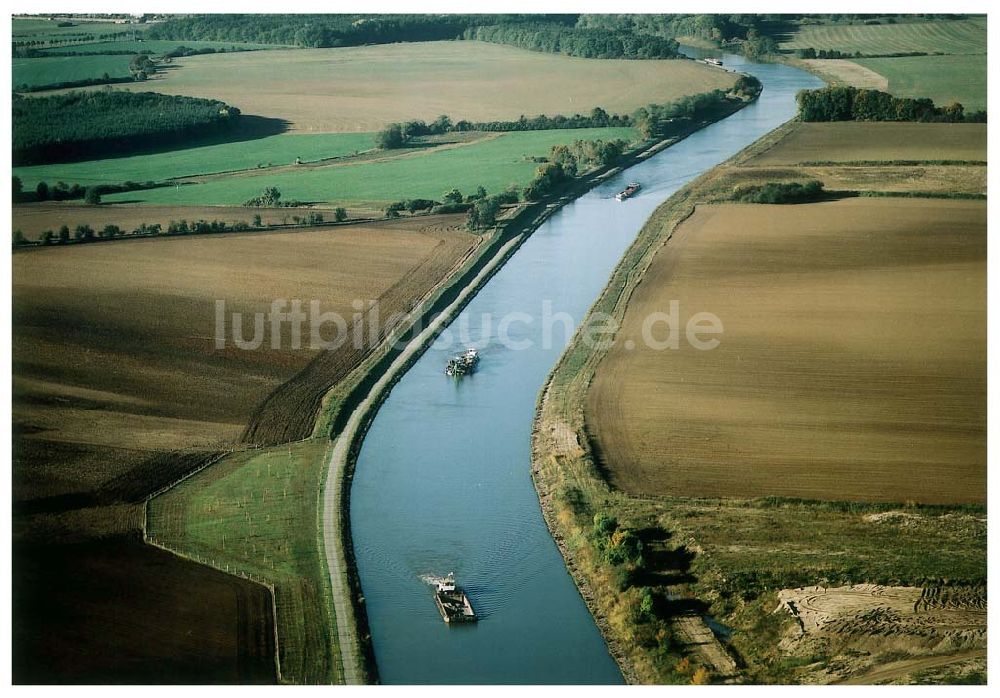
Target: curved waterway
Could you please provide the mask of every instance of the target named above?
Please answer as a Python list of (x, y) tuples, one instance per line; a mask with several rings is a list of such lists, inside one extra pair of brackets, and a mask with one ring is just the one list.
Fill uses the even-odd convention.
[[(381, 682), (386, 683), (552, 683), (611, 684), (623, 680), (545, 525), (530, 475), (530, 432), (538, 394), (571, 335), (565, 316), (576, 326), (601, 291), (615, 265), (655, 208), (682, 186), (794, 116), (796, 91), (823, 86), (816, 77), (783, 64), (752, 64), (738, 56), (723, 55), (725, 66), (757, 75), (765, 88), (755, 103), (612, 178), (565, 207), (542, 225), (474, 298), (447, 331), (401, 378), (377, 413), (360, 451), (350, 498), (353, 541)], [(481, 619), (478, 624), (447, 627), (434, 605), (429, 578), (452, 572), (465, 587)], [(448, 358), (466, 344), (458, 338), (463, 333), (482, 350), (478, 372), (457, 381), (442, 372)], [(643, 184), (640, 194), (620, 204), (612, 197), (632, 180)]]

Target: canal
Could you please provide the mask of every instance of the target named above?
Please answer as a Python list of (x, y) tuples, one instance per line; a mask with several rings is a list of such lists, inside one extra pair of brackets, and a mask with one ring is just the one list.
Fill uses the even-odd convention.
[[(570, 204), (544, 223), (475, 297), (444, 334), (401, 378), (377, 413), (360, 451), (350, 497), (353, 540), (381, 682), (385, 683), (621, 684), (622, 678), (545, 525), (530, 475), (530, 431), (538, 393), (569, 339), (574, 328), (601, 291), (615, 265), (655, 208), (681, 187), (794, 116), (796, 92), (822, 86), (819, 78), (782, 64), (756, 64), (729, 54), (722, 56), (725, 66), (758, 76), (765, 88), (757, 102), (611, 179)], [(467, 590), (482, 621), (461, 627), (446, 627), (435, 607), (429, 579), (452, 572)], [(469, 343), (479, 346), (482, 358), (478, 372), (458, 381), (443, 374), (447, 359)], [(640, 194), (620, 204), (612, 196), (633, 180), (643, 185)]]

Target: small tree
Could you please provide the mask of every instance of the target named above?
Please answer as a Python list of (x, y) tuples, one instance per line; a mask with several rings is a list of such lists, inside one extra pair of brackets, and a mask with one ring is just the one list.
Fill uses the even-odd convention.
[(53, 241), (55, 236), (52, 230), (46, 230), (41, 234), (40, 239), (43, 245), (50, 245)]
[(91, 242), (94, 238), (94, 230), (88, 225), (77, 225), (74, 233), (75, 239), (81, 242)]
[(348, 215), (346, 208), (341, 207), (337, 207), (334, 213), (336, 222), (342, 222), (347, 219)]
[(27, 244), (27, 241), (23, 233), (20, 229), (18, 229), (13, 231), (12, 237), (12, 241), (14, 246), (19, 246)]
[(106, 239), (114, 238), (120, 235), (122, 231), (117, 225), (111, 224), (107, 224), (100, 232), (100, 237)]
[(95, 187), (88, 187), (85, 192), (84, 199), (85, 203), (89, 205), (99, 205), (101, 202), (101, 196), (99, 190)]
[(262, 227), (262, 219), (260, 214), (255, 214), (252, 219), (252, 223), (254, 227)]
[(461, 192), (456, 188), (445, 193), (442, 198), (445, 203), (462, 203), (464, 198)]
[(375, 139), (376, 146), (381, 149), (393, 149), (401, 147), (404, 143), (405, 139), (402, 126), (397, 123), (393, 123), (377, 133)]
[(62, 225), (59, 230), (58, 236), (60, 243), (65, 243), (69, 242), (70, 238), (70, 228), (66, 225)]
[(41, 180), (36, 186), (36, 197), (38, 201), (44, 201), (48, 200), (49, 196), (49, 189), (47, 183)]
[(12, 181), (12, 200), (15, 202), (19, 201), (21, 197), (23, 188), (22, 180), (18, 176), (13, 176)]

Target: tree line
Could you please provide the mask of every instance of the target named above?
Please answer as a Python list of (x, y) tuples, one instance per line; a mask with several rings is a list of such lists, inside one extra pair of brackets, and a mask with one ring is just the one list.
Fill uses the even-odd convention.
[[(482, 15), (470, 14), (436, 15), (432, 14), (416, 15), (394, 14), (376, 15), (354, 14), (249, 15), (245, 14), (217, 15), (194, 15), (173, 18), (153, 26), (146, 32), (149, 39), (233, 41), (267, 44), (293, 45), (314, 48), (352, 46), (401, 42), (414, 42), (458, 39), (466, 28), (476, 25), (528, 20), (530, 16), (512, 15)], [(576, 22), (576, 15), (541, 15), (534, 18), (549, 22)]]
[(507, 23), (477, 26), (466, 29), (462, 35), (463, 39), (511, 45), (528, 50), (563, 54), (587, 58), (610, 59), (669, 59), (679, 57), (678, 44), (675, 40), (654, 35), (637, 33), (632, 31), (599, 29), (550, 23), (533, 22), (529, 23)]
[(471, 39), (512, 45), (532, 50), (596, 58), (672, 58), (678, 55), (676, 42), (671, 38), (629, 29), (610, 30), (578, 25), (578, 15), (502, 15), (457, 14), (445, 15), (195, 15), (171, 19), (150, 28), (147, 35), (153, 39), (232, 41), (293, 45), (312, 48), (353, 46), (384, 43)]
[[(287, 226), (288, 217), (280, 226), (276, 224), (265, 225), (260, 215), (256, 213), (251, 222), (243, 221), (228, 222), (219, 220), (208, 221), (204, 219), (189, 221), (185, 219), (173, 220), (165, 227), (159, 223), (143, 223), (129, 231), (115, 224), (108, 224), (101, 228), (95, 229), (87, 224), (76, 225), (73, 229), (64, 224), (57, 231), (47, 230), (40, 234), (36, 243), (29, 240), (20, 229), (14, 230), (12, 236), (12, 242), (15, 247), (26, 246), (35, 244), (46, 245), (93, 242), (126, 237), (151, 237), (163, 235), (179, 235), (241, 232)], [(303, 227), (322, 225), (325, 221), (324, 214), (316, 210), (304, 215), (294, 215), (290, 217), (292, 225)], [(348, 214), (345, 208), (339, 207), (334, 210), (334, 220), (339, 223), (347, 220)]]
[(77, 92), (34, 98), (13, 95), (13, 165), (23, 165), (56, 162), (85, 157), (104, 156), (174, 142), (182, 142), (191, 138), (230, 129), (237, 123), (240, 112), (236, 108), (215, 100), (147, 93), (107, 91)]
[(801, 91), (797, 96), (799, 119), (803, 121), (891, 121), (914, 122), (986, 122), (986, 112), (981, 111), (966, 113), (963, 106), (956, 102), (943, 107), (936, 106), (931, 99), (896, 97), (886, 92), (858, 88), (850, 86), (835, 86), (812, 90)]
[(560, 115), (552, 116), (540, 115), (532, 117), (521, 116), (516, 120), (510, 121), (498, 120), (486, 122), (472, 122), (465, 120), (453, 121), (448, 115), (441, 115), (429, 124), (422, 120), (413, 120), (391, 123), (374, 135), (375, 146), (384, 149), (402, 148), (416, 138), (453, 132), (485, 131), (490, 132), (507, 132), (541, 130), (616, 127), (625, 127), (634, 125), (633, 119), (629, 115), (617, 114), (611, 115), (601, 108), (595, 106), (588, 115), (576, 114), (570, 117)]

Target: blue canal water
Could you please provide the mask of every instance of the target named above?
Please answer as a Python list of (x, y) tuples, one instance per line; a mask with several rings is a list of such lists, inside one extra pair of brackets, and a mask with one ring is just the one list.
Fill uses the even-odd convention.
[[(402, 377), (378, 412), (361, 448), (351, 492), (351, 521), (354, 544), (380, 678), (383, 683), (436, 683), (615, 684), (623, 680), (545, 525), (530, 475), (530, 431), (538, 393), (573, 332), (560, 321), (551, 322), (547, 333), (542, 317), (565, 313), (577, 324), (601, 291), (616, 264), (654, 209), (682, 186), (794, 116), (796, 92), (823, 86), (815, 76), (781, 64), (753, 64), (738, 56), (723, 55), (725, 66), (758, 76), (765, 88), (757, 102), (616, 176), (569, 205), (543, 224), (476, 296), (448, 330)], [(452, 628), (442, 623), (426, 578), (453, 572), (467, 590), (482, 621)], [(459, 381), (443, 375), (446, 359), (468, 343), (457, 338), (462, 327), (471, 342), (481, 347), (482, 360), (478, 372)], [(612, 196), (632, 180), (643, 184), (640, 194), (620, 204)]]

